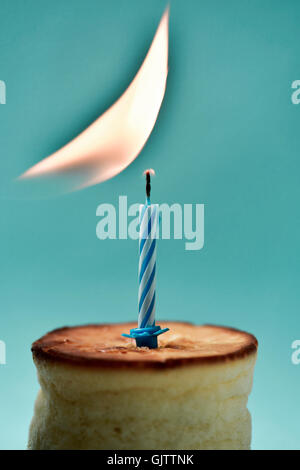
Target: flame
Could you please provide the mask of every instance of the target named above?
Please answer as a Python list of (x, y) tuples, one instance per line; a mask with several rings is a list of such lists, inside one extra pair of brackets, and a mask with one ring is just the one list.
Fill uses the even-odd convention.
[(148, 169), (143, 172), (143, 176), (147, 175), (148, 174), (153, 175), (151, 176), (155, 176), (155, 170), (151, 168), (149, 169)]
[(162, 17), (149, 50), (137, 74), (129, 86), (119, 99), (90, 126), (74, 139), (62, 148), (27, 170), (19, 179), (26, 179), (47, 176), (54, 176), (63, 175), (68, 177), (76, 176), (72, 181), (72, 189), (79, 189), (102, 182), (115, 176), (123, 170), (138, 156), (149, 137), (155, 124), (164, 96), (168, 70), (168, 38), (169, 8), (167, 8)]

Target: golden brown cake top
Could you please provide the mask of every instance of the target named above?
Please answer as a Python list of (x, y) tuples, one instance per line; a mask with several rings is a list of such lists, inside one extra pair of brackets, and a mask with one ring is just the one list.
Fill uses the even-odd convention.
[(167, 327), (171, 330), (158, 338), (159, 345), (158, 349), (136, 348), (134, 340), (120, 336), (124, 333), (128, 333), (130, 329), (136, 327), (135, 323), (104, 324), (88, 325), (73, 327), (66, 327), (52, 331), (33, 343), (32, 350), (34, 358), (87, 366), (106, 367), (135, 367), (165, 368), (195, 363), (201, 363), (206, 364), (238, 359), (245, 357), (256, 352), (257, 348), (257, 340), (253, 335), (234, 329), (221, 326), (206, 325), (198, 326), (183, 322), (160, 322), (162, 328)]

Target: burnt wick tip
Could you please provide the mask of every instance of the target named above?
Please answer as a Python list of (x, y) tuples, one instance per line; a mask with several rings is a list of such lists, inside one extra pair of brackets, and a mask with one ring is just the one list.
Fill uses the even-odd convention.
[(151, 188), (151, 178), (150, 173), (148, 170), (146, 173), (146, 194), (147, 198), (150, 198)]

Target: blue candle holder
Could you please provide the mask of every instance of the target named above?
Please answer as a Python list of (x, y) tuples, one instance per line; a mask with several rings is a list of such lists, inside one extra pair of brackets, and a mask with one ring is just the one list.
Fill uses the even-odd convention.
[(155, 325), (151, 327), (139, 328), (130, 329), (130, 334), (122, 334), (122, 336), (135, 339), (137, 347), (147, 347), (151, 349), (154, 349), (158, 347), (157, 337), (162, 334), (169, 330), (169, 328), (162, 329), (159, 325)]

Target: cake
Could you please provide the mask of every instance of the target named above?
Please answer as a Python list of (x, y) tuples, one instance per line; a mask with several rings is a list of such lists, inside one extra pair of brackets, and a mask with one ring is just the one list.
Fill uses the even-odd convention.
[(91, 325), (63, 328), (52, 331), (33, 343), (32, 351), (41, 387), (35, 405), (34, 415), (30, 427), (28, 448), (33, 450), (44, 449), (111, 449), (115, 450), (166, 449), (249, 449), (251, 444), (251, 418), (246, 404), (252, 387), (253, 372), (257, 353), (257, 341), (254, 336), (245, 332), (225, 327), (209, 325), (198, 326), (182, 322), (161, 322), (162, 328), (170, 328), (169, 332), (159, 338), (158, 349), (137, 348), (133, 340), (120, 336), (136, 326), (134, 323)]

